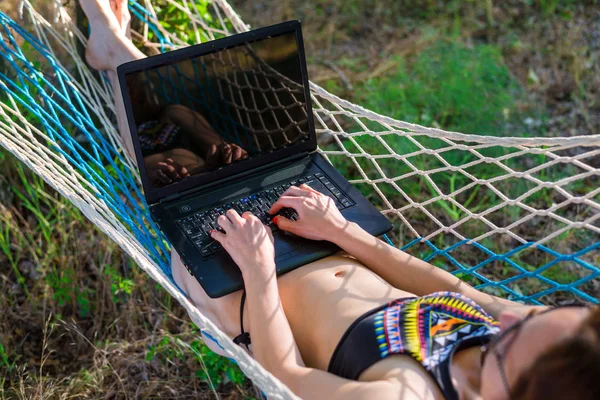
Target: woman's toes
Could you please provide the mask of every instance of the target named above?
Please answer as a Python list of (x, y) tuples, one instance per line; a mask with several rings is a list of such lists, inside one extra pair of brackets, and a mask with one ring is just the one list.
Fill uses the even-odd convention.
[(110, 0), (109, 2), (112, 10), (118, 20), (119, 18), (121, 6), (121, 2), (117, 0)]
[(129, 12), (127, 4), (127, 0), (110, 0), (110, 5), (112, 10), (118, 21), (120, 27), (121, 27), (122, 31), (126, 36), (130, 38), (130, 26), (131, 16)]
[(121, 55), (127, 53), (130, 40), (128, 40), (130, 15), (127, 6), (127, 0), (79, 0), (85, 14), (87, 15), (90, 26), (90, 35), (87, 46), (86, 53), (86, 59), (91, 68), (98, 70), (107, 70), (123, 61), (122, 59), (117, 60)]

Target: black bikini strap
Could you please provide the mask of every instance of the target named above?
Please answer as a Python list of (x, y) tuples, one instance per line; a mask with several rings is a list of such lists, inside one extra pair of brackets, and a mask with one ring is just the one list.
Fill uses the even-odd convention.
[(243, 344), (249, 352), (249, 346), (251, 343), (250, 334), (244, 330), (243, 319), (244, 308), (246, 296), (246, 293), (244, 289), (241, 299), (240, 310), (240, 318), (241, 334), (237, 336), (233, 339), (233, 342), (238, 345)]

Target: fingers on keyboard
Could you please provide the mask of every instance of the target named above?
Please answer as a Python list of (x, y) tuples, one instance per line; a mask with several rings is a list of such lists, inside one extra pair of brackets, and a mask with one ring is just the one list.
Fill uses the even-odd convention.
[[(313, 190), (325, 194), (333, 199), (337, 208), (341, 210), (354, 204), (323, 174), (319, 172), (263, 191), (214, 208), (209, 210), (201, 211), (189, 216), (177, 220), (181, 228), (198, 249), (203, 257), (208, 257), (217, 252), (222, 250), (222, 246), (210, 237), (210, 230), (215, 229), (223, 233), (227, 233), (217, 222), (219, 216), (227, 214), (227, 218), (236, 217), (228, 210), (234, 210), (237, 214), (237, 218), (241, 218), (241, 214), (248, 211), (257, 217), (264, 224), (271, 228), (274, 233), (279, 229), (272, 219), (277, 215), (281, 215), (291, 220), (297, 221), (298, 215), (293, 207), (299, 200), (293, 198), (299, 194), (297, 189), (288, 190), (293, 186), (298, 186), (305, 184)], [(276, 209), (274, 214), (270, 214), (273, 205), (278, 202), (280, 203)], [(291, 196), (281, 197), (287, 191)]]

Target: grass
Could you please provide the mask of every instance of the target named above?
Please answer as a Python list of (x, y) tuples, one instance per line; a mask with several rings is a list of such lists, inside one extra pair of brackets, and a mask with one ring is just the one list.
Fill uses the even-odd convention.
[[(522, 121), (524, 117), (543, 119), (541, 111), (523, 116), (517, 105), (525, 102), (525, 92), (507, 68), (497, 47), (481, 43), (470, 47), (456, 40), (441, 40), (426, 47), (412, 59), (398, 57), (394, 58), (395, 66), (385, 77), (372, 78), (357, 84), (357, 102), (384, 115), (409, 122), (465, 133), (491, 135), (530, 135)], [(378, 162), (388, 176), (398, 176), (411, 173), (413, 167), (424, 172), (443, 166), (438, 159), (428, 156), (410, 158), (411, 166), (394, 159)], [(466, 192), (460, 203), (472, 212), (478, 212), (497, 205), (501, 198), (492, 192), (488, 192), (477, 186)], [(431, 182), (421, 177), (402, 180), (402, 188), (414, 201), (422, 202), (437, 194)], [(433, 183), (445, 193), (450, 193), (472, 182), (465, 174), (448, 172), (431, 175)], [(384, 137), (384, 141), (399, 155), (411, 154), (419, 149), (415, 143), (404, 137), (391, 135)], [(460, 166), (477, 159), (473, 154), (460, 150), (450, 150), (441, 154), (444, 160), (453, 166)], [(492, 164), (482, 163), (467, 171), (480, 179), (487, 179), (504, 174), (504, 170)], [(358, 145), (366, 152), (372, 154), (387, 154), (377, 139), (366, 135), (355, 138)], [(434, 204), (452, 221), (459, 221), (466, 214), (453, 203), (439, 201)], [(426, 148), (441, 148), (447, 146), (436, 138), (416, 138), (418, 142)], [(498, 147), (483, 150), (485, 156), (496, 157), (511, 153), (506, 149)], [(369, 177), (378, 175), (370, 161), (361, 159), (359, 164)], [(348, 176), (352, 176), (353, 165), (345, 159), (335, 165)], [(388, 198), (398, 197), (396, 188), (388, 185), (380, 188)], [(372, 187), (365, 186), (364, 194), (377, 203), (377, 198)], [(339, 90), (335, 81), (328, 81), (327, 88), (334, 91)], [(509, 167), (516, 168), (515, 162), (509, 162)], [(353, 145), (348, 145), (347, 149), (354, 152)], [(516, 186), (522, 186), (526, 182), (518, 182)], [(515, 193), (520, 188), (512, 188)]]
[[(259, 395), (233, 362), (214, 354), (199, 340), (200, 334), (179, 305), (132, 262), (120, 249), (84, 218), (80, 212), (29, 171), (8, 153), (0, 151), (0, 266), (0, 309), (7, 310), (0, 314), (0, 398), (107, 397), (168, 397), (174, 394), (182, 398), (220, 398), (224, 393), (230, 398), (255, 398)], [(195, 42), (195, 32), (189, 32), (190, 24), (181, 11), (158, 3), (156, 8), (166, 28), (177, 31), (179, 38)], [(196, 2), (195, 6), (199, 11), (209, 3)], [(25, 45), (24, 52), (33, 51)]]
[[(205, 0), (184, 3), (184, 6), (178, 7), (163, 0), (158, 0), (153, 2), (153, 6), (161, 25), (165, 30), (175, 34), (180, 39), (184, 42), (191, 45), (201, 42), (208, 41), (212, 39), (200, 25), (194, 23), (189, 14), (185, 9), (186, 8), (195, 15), (199, 15), (209, 27), (221, 28), (221, 23), (212, 11), (212, 6), (210, 2)], [(231, 23), (225, 18), (225, 28), (231, 31), (232, 27)], [(155, 39), (156, 32), (149, 32), (149, 40)], [(216, 39), (224, 36), (221, 34), (215, 34)]]
[[(504, 136), (509, 121), (515, 121), (517, 117), (516, 103), (518, 98), (523, 96), (523, 90), (509, 72), (498, 49), (489, 45), (477, 45), (471, 48), (457, 41), (441, 41), (424, 48), (412, 61), (399, 57), (394, 58), (395, 66), (387, 76), (369, 79), (358, 84), (356, 90), (356, 101), (366, 107), (384, 115), (409, 122), (466, 133)], [(399, 136), (386, 136), (384, 140), (397, 154), (404, 155), (419, 150), (414, 142)], [(355, 140), (369, 154), (386, 154), (379, 141), (370, 136), (360, 136)], [(444, 152), (444, 159), (452, 165), (462, 165), (473, 160), (474, 156), (463, 151)], [(467, 177), (459, 174), (445, 173), (438, 177), (439, 183), (446, 182), (450, 191), (466, 183)], [(410, 172), (411, 168), (395, 160), (380, 163), (393, 176)], [(412, 189), (418, 186), (423, 190), (410, 190), (414, 193), (422, 191), (423, 197), (434, 194), (430, 183), (421, 179), (417, 179), (410, 185)], [(432, 157), (411, 160), (412, 164), (421, 171), (438, 167)], [(427, 148), (439, 148), (442, 144), (436, 139), (420, 138), (419, 142)], [(483, 164), (473, 173), (486, 179), (490, 174), (490, 166)], [(456, 210), (447, 208), (455, 221), (462, 216)], [(336, 91), (335, 81), (329, 81), (326, 88)], [(369, 162), (363, 161), (360, 166), (370, 172)], [(384, 194), (395, 195), (395, 189), (388, 187)], [(469, 205), (475, 197), (467, 197), (465, 205)], [(490, 156), (499, 155), (502, 150), (498, 148)], [(340, 169), (350, 168), (351, 164), (345, 164)]]
[[(598, 106), (594, 94), (598, 84), (593, 37), (569, 27), (586, 25), (586, 15), (593, 2), (523, 1), (491, 2), (453, 1), (427, 1), (417, 8), (404, 1), (343, 0), (284, 0), (276, 3), (248, 2), (233, 5), (254, 27), (291, 18), (302, 18), (312, 79), (331, 91), (385, 115), (415, 123), (473, 134), (498, 135), (561, 135), (563, 125), (597, 134), (594, 116)], [(5, 152), (0, 152), (0, 310), (0, 393), (0, 398), (109, 397), (251, 398), (259, 396), (232, 362), (213, 353), (198, 339), (199, 333), (179, 306), (77, 210)], [(187, 17), (179, 10), (157, 1), (157, 9), (166, 20), (162, 25), (190, 44), (205, 33), (193, 30)], [(484, 188), (474, 187), (456, 198), (473, 213), (497, 205), (500, 197)], [(411, 176), (398, 184), (414, 200), (420, 202), (437, 195), (430, 181)], [(586, 272), (564, 262), (543, 271), (543, 276), (560, 283), (572, 283)], [(561, 252), (568, 253), (597, 238), (575, 231), (566, 231), (553, 242)], [(510, 257), (530, 272), (553, 260), (549, 254), (533, 249)], [(440, 200), (427, 207), (446, 224), (461, 220), (465, 213), (453, 203)], [(431, 175), (432, 182), (447, 194), (469, 182), (463, 174), (445, 172)], [(480, 273), (494, 279), (507, 279), (516, 273), (507, 262), (484, 266)], [(403, 137), (387, 136), (383, 139), (399, 154), (408, 154), (418, 148), (415, 143)], [(527, 201), (541, 209), (561, 200), (545, 188), (532, 194)], [(537, 220), (526, 224), (519, 234), (536, 237), (556, 228)], [(500, 189), (516, 196), (532, 188), (530, 182), (508, 179)], [(489, 217), (498, 224), (520, 217), (523, 211), (517, 207), (507, 207)], [(510, 287), (518, 293), (531, 294), (546, 288), (538, 281), (522, 280)], [(380, 165), (390, 177), (411, 172), (410, 165), (388, 160)], [(483, 179), (503, 174), (499, 167), (483, 163), (468, 172)], [(472, 154), (452, 150), (442, 156), (451, 165), (461, 165), (473, 158)], [(430, 219), (421, 212), (409, 213), (410, 221), (425, 232), (433, 228)], [(412, 157), (410, 162), (421, 171), (438, 167), (440, 162), (430, 157)], [(540, 180), (573, 175), (578, 170), (559, 168), (539, 172)], [(381, 143), (366, 136), (356, 140), (366, 152), (381, 154)], [(592, 178), (579, 181), (569, 189), (583, 195), (600, 183)], [(464, 266), (476, 265), (483, 255), (473, 248), (459, 255)], [(481, 244), (501, 250), (514, 248), (515, 242), (487, 238)], [(379, 185), (397, 208), (405, 203), (393, 186)], [(350, 178), (357, 174), (353, 165), (334, 158), (338, 168)], [(396, 219), (395, 239), (401, 243), (411, 235)], [(462, 228), (472, 237), (486, 231), (483, 225), (475, 223)], [(416, 138), (424, 147), (439, 148), (445, 145), (436, 139)], [(442, 256), (432, 258), (431, 263), (449, 270), (456, 269)], [(375, 204), (383, 205), (370, 186), (359, 187)], [(566, 218), (576, 219), (586, 215), (581, 209), (562, 210)], [(421, 243), (413, 248), (414, 255), (425, 258), (431, 250)], [(489, 147), (481, 153), (493, 158), (509, 150)], [(440, 234), (431, 242), (441, 248), (448, 244), (449, 237)], [(371, 178), (378, 174), (366, 161), (358, 160)], [(570, 297), (559, 293), (545, 300), (554, 304)], [(516, 158), (509, 166), (527, 169), (526, 160)], [(460, 273), (461, 278), (473, 284), (481, 283), (477, 278)], [(202, 14), (210, 11), (206, 3), (196, 2)], [(320, 60), (338, 66), (343, 78)], [(549, 30), (565, 33), (549, 40)], [(598, 294), (598, 288), (592, 285), (583, 289)], [(587, 260), (598, 265), (597, 254)], [(534, 165), (547, 161), (540, 155)], [(499, 295), (507, 295), (502, 290), (489, 290)], [(574, 51), (580, 43), (586, 51)], [(348, 122), (347, 131), (357, 129)]]
[(358, 86), (358, 100), (368, 108), (397, 119), (429, 126), (438, 126), (448, 130), (477, 134), (494, 135), (502, 136), (506, 133), (506, 122), (515, 111), (516, 99), (523, 96), (522, 88), (512, 76), (503, 61), (501, 53), (496, 46), (481, 44), (469, 47), (458, 41), (440, 41), (425, 48), (409, 64), (405, 58), (397, 57), (393, 60), (398, 64), (389, 76), (370, 79)]
[[(552, 103), (535, 92), (539, 79), (531, 66), (526, 79), (522, 79), (523, 73), (512, 64), (511, 56), (522, 51), (522, 43), (515, 39), (517, 28), (509, 25), (498, 27), (498, 21), (484, 16), (488, 10), (478, 9), (474, 3), (455, 1), (448, 4), (448, 10), (435, 12), (450, 14), (448, 21), (420, 28), (420, 32), (414, 33), (415, 20), (428, 19), (429, 7), (422, 7), (408, 24), (410, 28), (397, 36), (408, 37), (399, 41), (405, 46), (395, 55), (371, 53), (372, 58), (381, 57), (381, 62), (373, 67), (366, 58), (341, 58), (342, 72), (337, 76), (316, 69), (317, 81), (327, 89), (379, 113), (401, 120), (463, 133), (497, 136), (532, 136), (565, 135), (554, 127)], [(412, 174), (413, 170), (428, 171), (445, 166), (438, 159), (425, 153), (402, 160), (391, 158), (376, 161), (386, 177), (401, 177), (395, 185), (384, 183), (376, 185), (396, 209), (405, 206), (410, 202), (425, 203), (439, 194), (434, 185), (445, 195), (472, 183), (472, 179), (460, 172), (444, 171), (429, 175), (429, 179)], [(357, 155), (363, 152), (376, 155), (388, 154), (381, 140), (397, 154), (407, 155), (419, 150), (418, 144), (431, 150), (447, 147), (440, 140), (422, 137), (407, 138), (391, 135), (379, 138), (363, 135), (354, 138), (356, 144), (343, 140), (345, 149), (356, 155), (355, 160), (370, 179), (383, 177), (372, 161)], [(572, 283), (588, 275), (589, 271), (572, 262), (562, 262), (550, 268), (544, 267), (554, 260), (554, 255), (536, 250), (526, 256), (512, 255), (510, 259), (529, 271), (536, 271), (559, 284)], [(538, 186), (524, 179), (506, 179), (493, 185), (502, 193), (513, 199), (530, 192), (523, 202), (538, 209), (547, 209), (564, 200), (555, 190)], [(454, 198), (472, 214), (500, 206), (503, 200), (485, 186), (475, 185)], [(545, 245), (564, 254), (571, 254), (598, 241), (597, 235), (585, 230), (578, 231), (570, 229)], [(560, 5), (543, 1), (536, 13), (522, 12), (539, 26), (571, 20), (577, 8), (573, 3)], [(534, 241), (562, 228), (565, 224), (536, 216), (512, 230), (521, 237)], [(441, 199), (424, 207), (447, 227), (461, 220), (467, 215), (455, 202)], [(439, 228), (426, 213), (416, 208), (409, 208), (403, 214), (423, 237)], [(497, 226), (505, 226), (526, 216), (528, 212), (517, 206), (506, 206), (485, 217)], [(537, 172), (533, 176), (542, 181), (555, 181), (568, 178), (582, 172), (573, 165), (560, 164)], [(516, 171), (524, 171), (550, 161), (544, 154), (510, 158), (502, 164)], [(463, 246), (451, 255), (464, 266), (474, 266), (489, 257), (471, 246)], [(514, 268), (505, 261), (500, 260), (478, 271), (485, 277), (497, 281), (514, 275)], [(465, 171), (478, 179), (485, 180), (505, 175), (506, 171), (495, 164), (481, 162)], [(520, 245), (506, 235), (495, 235), (480, 243), (500, 255)], [(536, 279), (522, 279), (508, 286), (517, 293), (528, 296), (550, 287)], [(440, 154), (449, 165), (460, 166), (478, 159), (473, 153), (454, 149)], [(472, 220), (455, 229), (469, 239), (490, 231), (482, 221)], [(445, 257), (437, 256), (429, 262), (453, 272), (475, 285), (484, 283), (478, 278), (466, 275)], [(334, 165), (348, 177), (362, 179), (352, 161), (344, 157), (331, 156)], [(396, 243), (407, 244), (415, 237), (397, 217), (392, 235)], [(579, 220), (590, 211), (572, 205), (557, 210), (556, 214), (569, 220)], [(575, 193), (587, 193), (598, 186), (598, 179), (579, 180), (568, 188)], [(359, 185), (359, 189), (377, 206), (388, 208), (372, 185)], [(512, 154), (516, 149), (491, 147), (479, 151), (483, 156), (495, 158)], [(440, 233), (431, 241), (442, 250), (457, 242), (456, 237)], [(505, 35), (496, 41), (476, 39), (472, 29), (484, 28), (486, 36)], [(594, 80), (590, 70), (583, 71), (573, 68), (573, 82), (581, 81), (580, 76), (586, 76), (588, 81)], [(422, 258), (431, 254), (431, 248), (414, 246), (410, 253)], [(348, 133), (364, 130), (351, 120), (345, 120), (343, 126)], [(563, 293), (558, 292), (541, 300), (552, 304), (565, 300)], [(596, 283), (581, 288), (596, 298), (600, 294)], [(576, 84), (568, 89), (571, 96), (583, 99), (580, 85)], [(389, 41), (399, 40), (393, 35), (386, 35), (385, 22), (379, 32)], [(362, 121), (373, 132), (383, 129), (378, 124)], [(325, 149), (339, 150), (335, 144), (324, 144)], [(580, 53), (572, 54), (577, 60), (584, 56)], [(593, 251), (590, 255), (597, 265), (597, 257)]]
[[(183, 310), (171, 301), (171, 297), (128, 259), (123, 252), (84, 218), (81, 213), (6, 153), (1, 153), (0, 170), (4, 171), (0, 184), (10, 202), (10, 209), (0, 204), (0, 218), (2, 225), (0, 264), (10, 266), (0, 272), (0, 308), (7, 311), (0, 315), (0, 373), (3, 384), (0, 388), (0, 395), (10, 397), (37, 397), (41, 392), (57, 394), (63, 390), (73, 396), (99, 396), (111, 390), (122, 396), (129, 396), (134, 389), (150, 395), (167, 395), (175, 390), (184, 397), (212, 393), (234, 392), (240, 397), (252, 397), (247, 380), (232, 362), (213, 353), (198, 339), (199, 331), (188, 320)], [(118, 380), (133, 367), (147, 369), (145, 375), (129, 377), (124, 387)]]

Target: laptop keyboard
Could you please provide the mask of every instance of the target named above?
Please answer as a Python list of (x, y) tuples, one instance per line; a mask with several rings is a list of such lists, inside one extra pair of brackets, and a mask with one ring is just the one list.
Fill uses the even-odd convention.
[[(291, 186), (305, 184), (333, 199), (338, 209), (342, 210), (355, 204), (344, 194), (322, 173), (317, 173), (275, 186), (258, 193), (250, 195), (220, 206), (197, 212), (192, 215), (176, 220), (187, 236), (199, 250), (203, 257), (208, 257), (222, 250), (222, 246), (210, 237), (209, 232), (214, 229), (220, 229), (217, 222), (219, 216), (225, 214), (227, 210), (234, 209), (240, 214), (249, 210), (274, 232), (278, 230), (277, 225), (273, 223), (272, 219), (275, 215), (270, 215), (268, 211), (281, 195)], [(292, 220), (296, 220), (298, 216), (292, 208), (283, 208), (276, 215), (281, 215)]]

